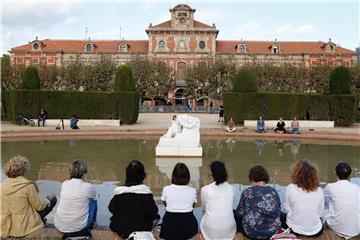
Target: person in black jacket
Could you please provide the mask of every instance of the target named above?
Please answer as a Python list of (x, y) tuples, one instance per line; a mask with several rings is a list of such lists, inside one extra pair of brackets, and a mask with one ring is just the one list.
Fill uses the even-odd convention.
[(158, 208), (155, 203), (152, 192), (149, 187), (143, 184), (146, 175), (145, 173), (144, 166), (139, 160), (134, 160), (126, 167), (126, 177), (125, 186), (120, 186), (115, 188), (113, 193), (114, 195), (110, 202), (108, 208), (112, 215), (110, 219), (110, 229), (117, 233), (121, 238), (126, 239), (132, 232), (139, 231), (151, 231), (154, 225), (159, 221), (160, 217), (158, 213)]

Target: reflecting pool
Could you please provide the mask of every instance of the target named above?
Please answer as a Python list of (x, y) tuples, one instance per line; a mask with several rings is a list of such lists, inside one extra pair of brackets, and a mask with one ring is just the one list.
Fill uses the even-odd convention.
[[(189, 167), (191, 175), (190, 185), (199, 190), (203, 186), (211, 182), (211, 176), (208, 167), (212, 161), (220, 159), (225, 162), (229, 176), (229, 182), (234, 184), (238, 193), (234, 206), (237, 204), (242, 187), (249, 184), (247, 177), (248, 171), (252, 166), (260, 164), (266, 167), (271, 178), (270, 183), (274, 185), (282, 197), (284, 188), (290, 181), (290, 166), (293, 161), (299, 159), (309, 159), (319, 167), (321, 174), (321, 179), (323, 183), (335, 181), (334, 168), (338, 161), (346, 161), (354, 168), (353, 177), (360, 177), (360, 146), (327, 144), (311, 144), (298, 141), (284, 141), (280, 140), (272, 141), (259, 139), (253, 140), (218, 138), (206, 138), (201, 140), (204, 153), (203, 158), (157, 158), (154, 153), (158, 138), (146, 138), (142, 139), (95, 139), (91, 140), (81, 139), (54, 140), (14, 141), (2, 142), (1, 160), (3, 165), (10, 157), (17, 154), (25, 156), (31, 160), (31, 168), (25, 177), (38, 182), (42, 197), (51, 192), (59, 196), (62, 181), (68, 178), (68, 170), (71, 162), (77, 159), (82, 159), (88, 161), (88, 173), (87, 180), (96, 185), (96, 189), (100, 193), (98, 219), (99, 225), (108, 225), (110, 215), (107, 209), (108, 204), (112, 196), (112, 190), (119, 184), (125, 183), (125, 169), (130, 160), (137, 159), (144, 163), (147, 174), (145, 184), (150, 186), (159, 205), (160, 212), (165, 211), (160, 202), (160, 196), (162, 188), (170, 183), (172, 170), (177, 161), (182, 161)], [(201, 218), (199, 203), (195, 211), (196, 217)], [(53, 214), (48, 217), (49, 222), (52, 222)], [(200, 202), (199, 195), (198, 191), (198, 202)], [(5, 177), (2, 172), (1, 177)]]

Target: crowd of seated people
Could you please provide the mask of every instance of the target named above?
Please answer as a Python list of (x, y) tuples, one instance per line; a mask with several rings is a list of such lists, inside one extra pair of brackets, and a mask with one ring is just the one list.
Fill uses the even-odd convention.
[[(282, 117), (280, 117), (274, 129), (274, 132), (281, 134), (284, 133), (296, 134), (300, 134), (300, 124), (296, 117), (294, 117), (292, 122), (291, 123), (291, 127), (287, 128), (285, 122), (284, 122)], [(258, 120), (257, 123), (255, 130), (258, 133), (266, 133), (265, 122), (262, 115), (260, 115)]]
[[(171, 184), (163, 188), (161, 197), (166, 209), (161, 225), (160, 238), (175, 240), (192, 238), (200, 232), (204, 239), (234, 239), (236, 232), (240, 232), (249, 239), (267, 239), (285, 228), (290, 228), (291, 232), (298, 236), (320, 236), (327, 227), (346, 239), (359, 235), (360, 230), (359, 217), (360, 187), (348, 181), (352, 168), (345, 162), (338, 163), (335, 168), (336, 182), (328, 184), (324, 189), (320, 188), (319, 170), (312, 163), (302, 160), (294, 162), (291, 172), (291, 182), (286, 188), (285, 196), (282, 203), (276, 189), (268, 184), (270, 179), (267, 170), (261, 165), (254, 166), (249, 171), (248, 177), (251, 185), (243, 190), (239, 201), (233, 211), (235, 195), (234, 187), (227, 182), (228, 176), (225, 164), (220, 161), (212, 162), (209, 169), (213, 182), (201, 188), (201, 206), (203, 214), (199, 226), (192, 210), (198, 201), (196, 189), (188, 185), (191, 177), (188, 167), (183, 163), (177, 163), (172, 172)], [(5, 169), (7, 177), (1, 183), (2, 212), (1, 217), (1, 237), (23, 237), (45, 226), (45, 216), (55, 207), (56, 199), (52, 194), (43, 200), (39, 198), (38, 188), (34, 182), (27, 180), (24, 176), (30, 165), (29, 160), (20, 156), (15, 156), (8, 161)], [(124, 185), (116, 187), (113, 191), (113, 196), (108, 206), (111, 215), (109, 228), (125, 240), (135, 232), (150, 232), (161, 219), (151, 189), (143, 183), (146, 176), (144, 165), (135, 159), (126, 166), (126, 177)], [(77, 160), (70, 166), (69, 179), (62, 184), (58, 206), (55, 212), (54, 226), (67, 237), (91, 236), (90, 232), (96, 221), (98, 194), (92, 184), (86, 182), (87, 166), (85, 161)]]

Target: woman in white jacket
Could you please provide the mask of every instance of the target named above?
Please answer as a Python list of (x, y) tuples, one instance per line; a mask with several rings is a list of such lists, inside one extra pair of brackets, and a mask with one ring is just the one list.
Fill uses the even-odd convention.
[(200, 226), (203, 237), (207, 240), (215, 239), (216, 240), (230, 240), (234, 239), (236, 232), (236, 224), (233, 213), (234, 191), (232, 186), (227, 181), (228, 176), (224, 165), (225, 164), (219, 161), (215, 161), (210, 166), (214, 182), (202, 188), (201, 191), (202, 207), (204, 214), (201, 220)]

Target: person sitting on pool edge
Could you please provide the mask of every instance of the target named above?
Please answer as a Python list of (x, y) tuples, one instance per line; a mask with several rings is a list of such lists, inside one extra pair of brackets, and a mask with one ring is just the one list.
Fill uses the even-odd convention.
[(87, 167), (87, 163), (83, 160), (77, 160), (72, 163), (69, 171), (70, 179), (64, 181), (61, 187), (59, 204), (54, 219), (54, 224), (57, 229), (64, 234), (63, 238), (68, 237), (91, 236), (90, 231), (93, 228), (96, 221), (97, 209), (97, 200), (99, 196), (95, 189), (94, 185), (91, 184), (84, 181), (88, 172)]
[(108, 208), (112, 215), (110, 219), (110, 229), (118, 234), (122, 239), (127, 239), (131, 233), (138, 231), (151, 231), (152, 229), (160, 219), (158, 212), (158, 208), (154, 200), (154, 198), (150, 188), (143, 183), (146, 176), (144, 166), (139, 160), (133, 160), (126, 168), (126, 174), (125, 185), (116, 187), (113, 192), (113, 197), (110, 202)]
[(230, 132), (231, 133), (236, 131), (235, 124), (235, 123), (232, 117), (231, 116), (228, 122), (228, 126), (225, 126), (225, 128), (226, 132)]
[(337, 178), (336, 182), (327, 184), (327, 185), (324, 189), (325, 204), (327, 207), (325, 217), (326, 223), (328, 227), (334, 231), (338, 235), (346, 239), (349, 239), (356, 236), (360, 233), (359, 222), (359, 212), (354, 210), (358, 208), (360, 203), (359, 194), (360, 190), (357, 185), (348, 181), (348, 179), (351, 174), (351, 167), (345, 162), (339, 162), (335, 168), (335, 173)]
[(24, 176), (30, 167), (30, 163), (28, 159), (18, 155), (11, 158), (6, 165), (5, 172), (8, 178), (4, 179), (1, 183), (1, 222), (0, 235), (1, 239), (8, 237), (23, 237), (43, 227), (46, 221), (45, 217), (50, 213), (56, 204), (57, 200), (54, 194), (48, 195), (45, 200), (41, 200), (38, 195), (39, 189), (35, 182), (28, 180)]
[(259, 117), (259, 121), (258, 119), (257, 124), (255, 131), (258, 133), (265, 133), (266, 131), (265, 127), (265, 123), (263, 119), (263, 117), (261, 114)]
[(74, 114), (70, 119), (70, 128), (73, 129), (79, 129), (78, 125), (77, 124), (78, 120), (79, 121), (76, 116), (76, 114)]
[(292, 122), (291, 121), (291, 126), (290, 133), (293, 134), (300, 134), (299, 126), (299, 122), (295, 116)]
[(277, 133), (286, 133), (285, 124), (285, 122), (284, 122), (282, 117), (280, 117), (278, 122), (277, 123), (276, 127), (274, 131)]

